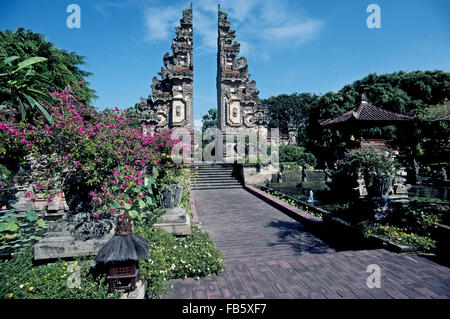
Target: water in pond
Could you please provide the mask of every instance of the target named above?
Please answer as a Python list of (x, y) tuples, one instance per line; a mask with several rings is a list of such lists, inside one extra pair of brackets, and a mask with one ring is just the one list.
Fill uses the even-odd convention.
[(416, 186), (412, 186), (408, 193), (410, 197), (411, 196), (418, 197), (423, 197), (428, 199), (435, 198), (443, 200), (449, 200), (448, 194), (449, 192), (449, 187), (444, 186), (438, 187), (439, 186), (423, 185), (414, 185)]

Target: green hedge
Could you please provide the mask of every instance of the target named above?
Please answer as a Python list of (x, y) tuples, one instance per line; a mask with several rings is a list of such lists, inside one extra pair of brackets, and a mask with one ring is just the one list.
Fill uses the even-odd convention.
[(307, 153), (303, 147), (294, 146), (290, 145), (283, 145), (279, 147), (279, 152), (280, 156), (279, 160), (281, 163), (286, 162), (295, 162), (302, 166), (308, 165), (313, 167), (317, 164), (317, 160), (315, 156), (311, 153)]

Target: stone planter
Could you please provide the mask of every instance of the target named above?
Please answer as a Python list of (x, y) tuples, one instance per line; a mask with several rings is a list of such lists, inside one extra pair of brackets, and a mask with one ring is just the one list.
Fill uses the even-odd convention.
[(370, 174), (364, 176), (365, 183), (367, 192), (369, 198), (378, 197), (386, 198), (392, 190), (393, 186), (394, 177), (390, 175), (382, 175)]

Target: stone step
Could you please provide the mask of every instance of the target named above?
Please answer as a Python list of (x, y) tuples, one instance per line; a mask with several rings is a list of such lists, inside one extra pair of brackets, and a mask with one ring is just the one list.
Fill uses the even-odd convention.
[(191, 166), (191, 171), (197, 175), (192, 180), (192, 184), (191, 188), (194, 190), (209, 189), (240, 188), (242, 188), (242, 185), (239, 180), (234, 174), (234, 166), (231, 164), (224, 164), (217, 163), (213, 164), (205, 164), (195, 165)]
[(241, 183), (237, 181), (230, 181), (226, 182), (216, 181), (208, 181), (204, 182), (197, 182), (192, 185), (198, 187), (196, 186), (219, 185), (241, 185)]
[(219, 182), (222, 181), (226, 182), (238, 180), (234, 177), (232, 176), (228, 176), (226, 177), (218, 177), (214, 178), (210, 177), (199, 178), (193, 179), (193, 182), (202, 182), (215, 181)]
[(234, 178), (226, 178), (228, 179), (222, 178), (204, 178), (202, 179), (194, 179), (193, 182), (198, 182), (203, 183), (211, 181), (219, 182), (223, 182), (225, 183), (239, 181), (238, 179)]
[(216, 179), (219, 178), (236, 178), (238, 177), (232, 174), (199, 174), (197, 175), (192, 177), (192, 179), (201, 178), (201, 179), (210, 178)]
[(190, 169), (200, 170), (205, 169), (234, 169), (234, 167), (232, 166), (196, 166), (192, 167), (191, 165)]
[(201, 169), (197, 170), (191, 170), (191, 172), (232, 172), (235, 170), (231, 169)]
[(237, 185), (220, 185), (214, 186), (210, 185), (206, 186), (192, 186), (191, 190), (200, 190), (217, 189), (227, 189), (242, 188), (243, 186), (239, 184), (235, 184)]
[(196, 172), (231, 172), (235, 170), (232, 168), (227, 168), (223, 169), (219, 168), (201, 168), (203, 169), (193, 170), (191, 168), (191, 171)]
[(227, 177), (234, 176), (231, 172), (229, 173), (215, 173), (211, 174), (205, 173), (201, 173), (197, 174), (197, 177), (209, 177), (207, 176), (216, 177)]
[(195, 163), (191, 165), (191, 167), (194, 166), (204, 166), (202, 167), (209, 166), (223, 166), (221, 167), (233, 166), (233, 164), (231, 163), (216, 162), (210, 163), (202, 162), (204, 163)]

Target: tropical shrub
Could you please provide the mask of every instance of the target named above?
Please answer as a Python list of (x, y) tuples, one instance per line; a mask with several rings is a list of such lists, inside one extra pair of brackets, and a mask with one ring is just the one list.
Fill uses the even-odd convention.
[(395, 151), (387, 147), (381, 148), (360, 148), (351, 150), (346, 153), (343, 159), (336, 161), (335, 165), (336, 173), (344, 173), (348, 175), (355, 176), (359, 173), (363, 175), (371, 173), (375, 173), (378, 175), (395, 175), (399, 164), (394, 156)]
[(295, 162), (302, 166), (306, 166), (308, 165), (313, 167), (317, 164), (317, 160), (313, 154), (305, 152), (305, 148), (301, 147), (289, 145), (283, 145), (279, 147), (279, 160), (281, 163), (286, 162)]
[(6, 210), (4, 205), (0, 211), (0, 251), (6, 251), (31, 245), (41, 238), (47, 225), (43, 219), (39, 217), (37, 213), (33, 211), (27, 211), (24, 218), (19, 219), (13, 210)]
[[(51, 82), (51, 87), (59, 91), (62, 91), (69, 85), (74, 88), (74, 95), (83, 103), (89, 103), (96, 97), (95, 90), (90, 88), (87, 78), (93, 74), (84, 70), (81, 67), (86, 64), (85, 57), (79, 55), (74, 52), (68, 52), (65, 50), (57, 48), (54, 44), (46, 40), (46, 36), (23, 28), (18, 28), (16, 32), (8, 30), (0, 31), (0, 50), (3, 49), (1, 53), (7, 56), (20, 56), (23, 60), (37, 56), (46, 58), (47, 60), (33, 66), (36, 72), (46, 78)], [(0, 102), (4, 100), (4, 88), (0, 86)], [(86, 85), (74, 87), (78, 82), (82, 82)]]
[(45, 117), (50, 124), (54, 121), (42, 104), (51, 102), (51, 97), (47, 91), (42, 91), (42, 88), (47, 88), (51, 86), (51, 82), (46, 78), (39, 74), (33, 69), (33, 65), (47, 60), (46, 58), (40, 57), (32, 57), (17, 63), (20, 57), (15, 56), (5, 57), (0, 63), (0, 87), (2, 87), (2, 98), (5, 100), (0, 100), (0, 104), (15, 106), (19, 107), (22, 121), (26, 120), (26, 109), (33, 108), (37, 108), (41, 114)]

